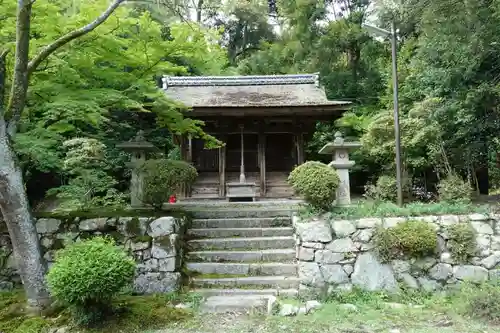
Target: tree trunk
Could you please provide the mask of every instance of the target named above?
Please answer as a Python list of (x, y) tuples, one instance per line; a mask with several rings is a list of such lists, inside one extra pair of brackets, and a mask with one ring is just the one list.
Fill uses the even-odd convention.
[(0, 210), (6, 223), (8, 229), (16, 260), (18, 270), (24, 286), (29, 308), (34, 311), (38, 311), (50, 304), (49, 292), (46, 288), (44, 278), (46, 271), (46, 264), (42, 256), (40, 244), (33, 218), (30, 212), (29, 206), (24, 186), (21, 168), (20, 168), (9, 141), (4, 120), (0, 118)]
[[(34, 0), (19, 0), (17, 7), (16, 30), (16, 47), (14, 63), (13, 77), (8, 107), (4, 110), (3, 99), (5, 88), (5, 63), (6, 51), (0, 52), (0, 105), (0, 210), (7, 225), (17, 264), (17, 267), (23, 283), (29, 307), (33, 310), (40, 310), (50, 303), (50, 297), (44, 279), (47, 268), (41, 250), (40, 242), (34, 221), (31, 213), (25, 188), (21, 169), (11, 145), (11, 140), (17, 132), (18, 123), (25, 107), (30, 74), (46, 59), (57, 50), (74, 40), (89, 33), (106, 21), (109, 17), (125, 0), (114, 0), (105, 11), (90, 23), (64, 35), (40, 50), (40, 52), (29, 62), (29, 51), (31, 11)], [(6, 121), (6, 115), (9, 121), (7, 125)]]
[(197, 5), (196, 12), (196, 22), (200, 24), (201, 24), (202, 18), (202, 13), (204, 2), (204, 0), (199, 0)]
[[(44, 277), (46, 272), (46, 264), (42, 256), (40, 243), (36, 229), (30, 210), (23, 180), (22, 171), (17, 162), (17, 158), (12, 148), (5, 118), (5, 111), (3, 101), (6, 85), (6, 51), (0, 53), (0, 189), (0, 209), (8, 229), (16, 261), (17, 268), (23, 283), (29, 311), (39, 311), (51, 303), (48, 291), (45, 285)], [(15, 126), (20, 118), (21, 112), (24, 107), (28, 85), (28, 75), (27, 70), (29, 46), (30, 19), (32, 2), (19, 1), (18, 6), (17, 21), (16, 49), (12, 93), (10, 97), (8, 110), (13, 126), (8, 129), (15, 134)]]
[(484, 195), (489, 195), (489, 158), (488, 143), (488, 139), (485, 134), (483, 137), (482, 144), (480, 148), (481, 151), (479, 157), (478, 166), (476, 169), (476, 174), (478, 182), (478, 186), (479, 194)]

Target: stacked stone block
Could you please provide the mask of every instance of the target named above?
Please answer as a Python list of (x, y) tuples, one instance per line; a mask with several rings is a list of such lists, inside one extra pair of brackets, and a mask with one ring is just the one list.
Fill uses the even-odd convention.
[[(411, 288), (433, 291), (449, 286), (455, 286), (465, 280), (478, 283), (500, 277), (500, 215), (471, 214), (466, 216), (457, 216), (453, 215), (441, 216), (375, 218), (365, 218), (353, 220), (330, 220), (320, 217), (304, 219), (294, 215), (293, 221), (296, 243), (296, 254), (301, 285), (300, 289), (304, 291), (317, 288), (328, 289), (330, 293), (336, 290), (350, 290), (354, 286), (370, 291), (379, 290), (397, 291), (401, 283)], [(418, 259), (412, 258), (393, 260), (387, 263), (381, 262), (377, 256), (372, 240), (376, 227), (389, 228), (408, 220), (428, 222), (436, 230), (438, 240), (436, 256)], [(447, 227), (457, 223), (470, 223), (476, 233), (477, 254), (464, 263), (453, 260), (448, 243)]]
[[(181, 279), (180, 269), (182, 264), (183, 250), (181, 244), (187, 227), (188, 217), (179, 217), (166, 216), (162, 217), (136, 217), (72, 218), (40, 218), (35, 222), (40, 237), (43, 253), (49, 267), (54, 263), (56, 251), (73, 242), (97, 236), (108, 236), (114, 238), (118, 245), (123, 246), (137, 261), (137, 270), (134, 285), (135, 291), (139, 293), (157, 293), (174, 291), (180, 287)], [(20, 282), (16, 269), (16, 265), (8, 233), (3, 228), (0, 237), (1, 256), (0, 265), (0, 289), (10, 289)]]

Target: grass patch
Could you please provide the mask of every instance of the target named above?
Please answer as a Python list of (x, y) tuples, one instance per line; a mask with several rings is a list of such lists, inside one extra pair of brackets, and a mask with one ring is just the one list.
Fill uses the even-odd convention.
[[(331, 219), (346, 219), (370, 217), (406, 217), (432, 215), (458, 215), (474, 213), (489, 213), (493, 209), (490, 205), (483, 204), (446, 203), (424, 203), (418, 202), (410, 203), (400, 207), (393, 203), (389, 202), (360, 201), (348, 207), (332, 207), (327, 214)], [(301, 209), (300, 214), (303, 217), (317, 216), (319, 212), (307, 206)]]
[(400, 287), (400, 291), (396, 293), (392, 293), (381, 291), (374, 292), (362, 290), (356, 287), (355, 287), (350, 291), (344, 291), (340, 290), (329, 295), (321, 301), (328, 303), (333, 303), (344, 304), (348, 303), (363, 306), (380, 307), (382, 304), (387, 303), (418, 304), (423, 304), (431, 299), (434, 294), (420, 290), (410, 289), (402, 285)]
[[(475, 286), (471, 285), (458, 291), (427, 293), (409, 290), (403, 290), (399, 293), (395, 294), (380, 292), (366, 292), (356, 289), (349, 293), (338, 293), (323, 300), (323, 307), (307, 315), (299, 315), (295, 317), (267, 316), (258, 315), (240, 316), (217, 314), (204, 314), (175, 326), (171, 325), (165, 328), (162, 332), (177, 333), (190, 333), (195, 332), (216, 333), (220, 332), (229, 333), (255, 332), (264, 333), (321, 333), (325, 332), (340, 333), (365, 333), (398, 331), (408, 333), (458, 333), (500, 332), (494, 321), (486, 320), (486, 317), (474, 315), (471, 311), (471, 300), (478, 294), (478, 290), (485, 290), (484, 295), (491, 292), (483, 286)], [(493, 303), (499, 296), (495, 292), (490, 298)], [(352, 304), (355, 308), (342, 305), (347, 303)], [(290, 300), (291, 304), (296, 304), (294, 300)], [(496, 291), (498, 287), (492, 286)], [(284, 303), (290, 303), (285, 299)]]
[(190, 292), (187, 289), (186, 291), (180, 292), (169, 293), (164, 295), (165, 298), (168, 303), (173, 305), (182, 304), (180, 303), (186, 304), (190, 304), (192, 309), (198, 309), (203, 299), (203, 296), (199, 294)]
[[(194, 294), (182, 294), (176, 293), (159, 295), (135, 296), (126, 295), (118, 297), (114, 303), (115, 315), (105, 322), (98, 328), (89, 329), (77, 328), (78, 332), (83, 333), (141, 333), (147, 330), (160, 329), (173, 323), (178, 323), (192, 318), (192, 310), (174, 308), (177, 303), (190, 303), (194, 309), (201, 303), (201, 296)], [(30, 317), (24, 312), (25, 298), (21, 291), (0, 293), (0, 333), (46, 333), (47, 329), (51, 327), (72, 326), (69, 311), (61, 307), (55, 307), (40, 317)]]

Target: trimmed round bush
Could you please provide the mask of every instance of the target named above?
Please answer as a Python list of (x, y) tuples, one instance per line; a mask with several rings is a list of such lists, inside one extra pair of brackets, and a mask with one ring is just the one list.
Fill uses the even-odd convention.
[(112, 239), (108, 238), (97, 237), (73, 244), (57, 252), (56, 260), (47, 276), (47, 283), (52, 296), (57, 300), (66, 304), (72, 309), (74, 317), (77, 323), (87, 326), (97, 323), (110, 313), (112, 299), (124, 288), (131, 285), (135, 274), (136, 264), (133, 258), (128, 255), (122, 248), (118, 247)]
[(157, 159), (155, 160), (149, 160), (144, 163), (141, 168), (144, 173), (144, 188), (143, 186), (144, 203), (148, 204), (156, 208), (161, 208), (164, 203), (167, 202), (170, 197), (182, 188), (182, 186), (191, 186), (197, 178), (197, 172), (195, 167), (186, 162), (177, 160), (161, 159)]
[(387, 228), (379, 227), (374, 234), (374, 244), (380, 258), (384, 261), (388, 261), (394, 259), (407, 257), (416, 258), (421, 258), (433, 255), (437, 247), (437, 235), (434, 229), (428, 223), (421, 221), (410, 221), (412, 220), (397, 224), (395, 227)]
[(446, 178), (440, 181), (437, 187), (438, 187), (439, 200), (441, 201), (455, 203), (470, 203), (472, 198), (472, 190), (469, 184), (456, 174), (451, 174)]
[(295, 192), (303, 197), (306, 202), (319, 209), (328, 209), (332, 204), (335, 199), (336, 191), (339, 185), (339, 179), (337, 173), (330, 167), (323, 163), (315, 161), (309, 161), (295, 168), (290, 174), (288, 178), (288, 182), (293, 188)]

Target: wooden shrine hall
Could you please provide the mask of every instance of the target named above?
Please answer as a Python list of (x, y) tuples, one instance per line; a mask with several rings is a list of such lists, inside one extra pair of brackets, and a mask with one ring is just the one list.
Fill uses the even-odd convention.
[(268, 198), (293, 198), (293, 191), (287, 183), (287, 176), (295, 166), (303, 163), (305, 158), (304, 143), (314, 132), (317, 121), (331, 121), (337, 119), (348, 108), (349, 102), (335, 101), (328, 100), (323, 89), (319, 85), (319, 76), (315, 74), (292, 75), (185, 77), (163, 77), (163, 89), (168, 97), (189, 107), (186, 116), (205, 121), (205, 132), (214, 136), (225, 143), (225, 147), (209, 150), (204, 148), (204, 143), (200, 140), (185, 136), (179, 139), (182, 158), (195, 166), (200, 174), (192, 189), (183, 194), (196, 199), (213, 199), (252, 200)]

